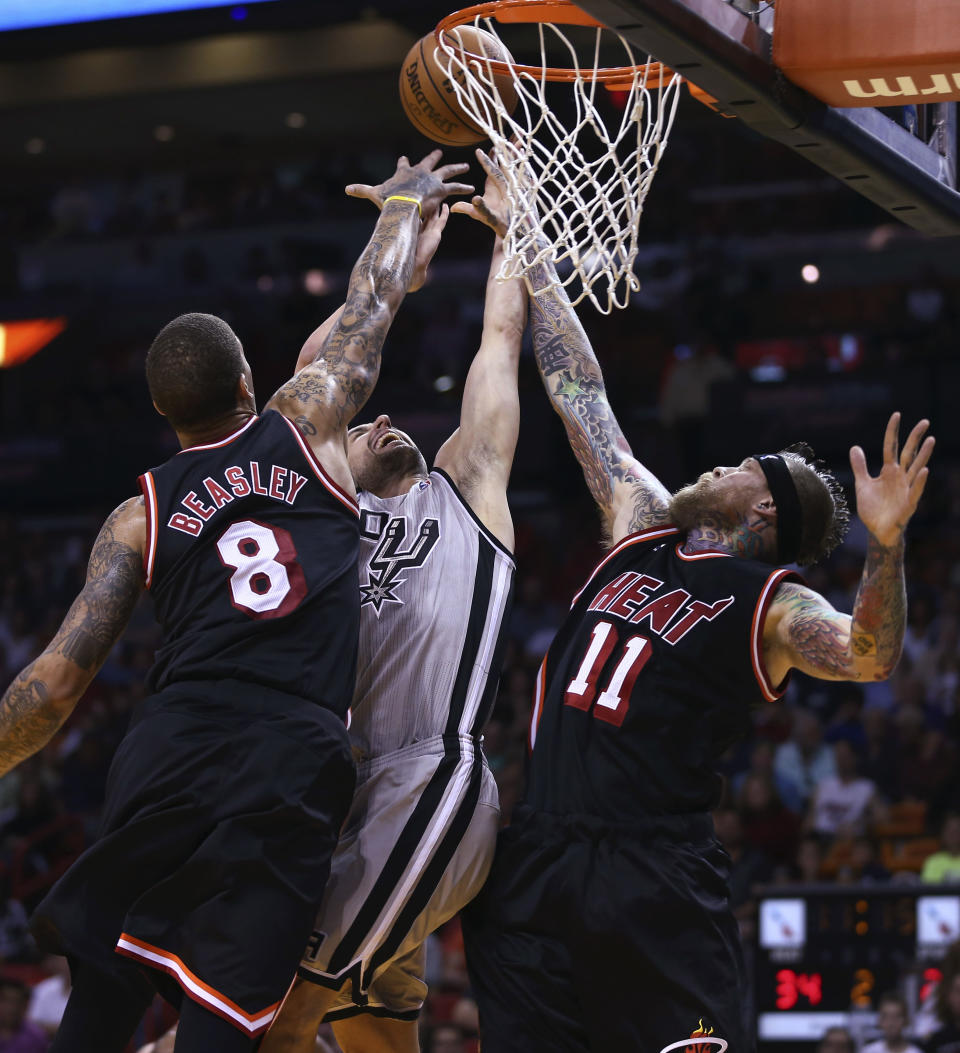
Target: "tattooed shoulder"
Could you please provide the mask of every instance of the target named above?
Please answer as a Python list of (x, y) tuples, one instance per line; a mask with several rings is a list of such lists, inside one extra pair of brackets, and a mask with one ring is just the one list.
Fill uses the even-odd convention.
[(772, 604), (781, 616), (779, 621), (784, 630), (781, 635), (793, 656), (794, 664), (814, 674), (829, 678), (856, 680), (861, 678), (860, 673), (853, 669), (849, 657), (850, 630), (848, 617), (833, 610), (822, 597), (805, 586), (788, 582), (779, 585)]
[(627, 526), (627, 533), (633, 533), (669, 524), (670, 519), (669, 510), (661, 489), (643, 481), (627, 482), (631, 486), (629, 503), (631, 511)]
[(88, 672), (99, 668), (126, 625), (144, 587), (142, 551), (138, 543), (138, 532), (142, 527), (143, 497), (130, 499), (119, 506), (106, 520), (94, 544), (88, 565), (86, 584), (70, 609), (59, 631), (46, 651), (60, 655)]

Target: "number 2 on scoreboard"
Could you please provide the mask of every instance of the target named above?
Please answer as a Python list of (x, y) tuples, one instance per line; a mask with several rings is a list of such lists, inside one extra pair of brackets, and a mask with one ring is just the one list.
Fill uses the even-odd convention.
[(620, 642), (616, 628), (611, 622), (603, 620), (598, 622), (593, 628), (590, 642), (576, 674), (567, 686), (564, 697), (564, 704), (587, 712), (596, 697), (593, 713), (593, 717), (620, 727), (628, 711), (630, 695), (637, 677), (651, 656), (652, 646), (648, 638), (641, 635), (630, 636), (624, 642), (618, 659), (604, 689), (597, 695), (597, 679)]

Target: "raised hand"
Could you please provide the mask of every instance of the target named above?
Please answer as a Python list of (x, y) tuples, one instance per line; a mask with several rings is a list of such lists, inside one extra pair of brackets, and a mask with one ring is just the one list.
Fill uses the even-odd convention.
[(483, 195), (475, 195), (470, 202), (458, 202), (453, 205), (452, 212), (466, 215), (488, 226), (501, 238), (505, 237), (509, 226), (510, 210), (505, 179), (500, 169), (484, 151), (477, 149), (475, 153), (487, 176)]
[(450, 210), (445, 203), (441, 208), (423, 221), (418, 239), (413, 272), (407, 292), (414, 292), (421, 288), (426, 280), (428, 268), (439, 245), (442, 233), (448, 219)]
[(900, 412), (894, 412), (888, 422), (884, 440), (882, 469), (876, 478), (869, 474), (863, 449), (855, 445), (850, 452), (850, 460), (854, 475), (858, 515), (868, 530), (881, 545), (890, 546), (899, 542), (924, 490), (929, 471), (927, 464), (933, 451), (935, 441), (933, 436), (923, 437), (930, 424), (925, 418), (913, 427), (901, 452), (899, 446)]
[(450, 164), (436, 168), (443, 152), (438, 149), (433, 151), (413, 167), (405, 156), (400, 156), (395, 174), (380, 185), (354, 184), (346, 186), (346, 193), (350, 196), (366, 198), (381, 208), (388, 197), (399, 195), (412, 197), (420, 202), (422, 218), (429, 219), (446, 197), (452, 194), (465, 195), (474, 193), (473, 185), (445, 181), (468, 172), (470, 166), (466, 163)]

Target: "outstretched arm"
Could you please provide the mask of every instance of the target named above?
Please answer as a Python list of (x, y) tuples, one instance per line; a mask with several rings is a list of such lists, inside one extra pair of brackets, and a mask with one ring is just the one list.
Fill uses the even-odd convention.
[(507, 206), (501, 174), (478, 149), (477, 154), (487, 171), (487, 180), (483, 196), (475, 196), (471, 203), (459, 202), (452, 208), (484, 223), (494, 231), (495, 239), (485, 293), (483, 327), (480, 347), (471, 364), (465, 384), (459, 427), (439, 450), (434, 464), (448, 473), (481, 521), (508, 549), (513, 550), (514, 534), (506, 493), (519, 431), (518, 365), (526, 319), (526, 293), (520, 280), (498, 281), (496, 277), (503, 262), (503, 239), (507, 224)]
[(473, 187), (443, 181), (466, 170), (467, 165), (449, 165), (434, 169), (441, 156), (437, 149), (414, 167), (401, 157), (395, 175), (375, 190), (381, 197), (383, 206), (374, 234), (352, 272), (345, 304), (311, 363), (279, 389), (267, 405), (298, 422), (319, 457), (347, 489), (352, 488), (342, 446), (347, 425), (369, 397), (379, 373), (381, 350), (387, 331), (410, 283), (420, 225), (420, 211), (430, 216), (449, 193), (470, 193)]
[(884, 462), (879, 477), (870, 477), (862, 448), (853, 447), (850, 456), (855, 479), (858, 513), (869, 533), (866, 561), (851, 616), (838, 613), (822, 596), (803, 586), (787, 582), (779, 587), (765, 625), (764, 643), (770, 677), (779, 682), (792, 666), (818, 678), (832, 680), (883, 680), (890, 676), (899, 659), (906, 622), (906, 597), (903, 564), (905, 530), (924, 490), (935, 439), (923, 436), (930, 423), (924, 419), (912, 429), (902, 452), (898, 454), (899, 413), (893, 414), (888, 422), (884, 443)]
[(45, 746), (72, 711), (124, 629), (144, 587), (143, 552), (145, 537), (145, 517), (142, 498), (132, 498), (117, 508), (103, 525), (89, 560), (86, 582), (47, 649), (15, 678), (0, 700), (0, 776)]
[(550, 264), (535, 264), (531, 278), (535, 286), (546, 291), (530, 298), (533, 344), (537, 364), (551, 403), (563, 422), (573, 451), (581, 466), (590, 492), (599, 506), (607, 534), (614, 545), (630, 533), (667, 523), (670, 494), (660, 481), (634, 457), (607, 399), (600, 366), (587, 336), (562, 286), (549, 284), (555, 277)]

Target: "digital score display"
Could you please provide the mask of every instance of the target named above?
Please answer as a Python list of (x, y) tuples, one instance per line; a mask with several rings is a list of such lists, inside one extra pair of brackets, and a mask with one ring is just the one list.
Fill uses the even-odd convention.
[(960, 893), (930, 895), (930, 886), (819, 886), (778, 890), (768, 889), (758, 905), (756, 986), (759, 1038), (769, 1040), (817, 1039), (827, 1027), (844, 1023), (850, 1011), (872, 1012), (880, 995), (898, 987), (909, 972), (919, 976), (921, 1001), (939, 977), (938, 965), (950, 944), (960, 938)]
[(78, 0), (4, 0), (0, 5), (0, 31), (24, 29), (77, 23), (216, 7), (231, 6), (245, 7), (251, 3), (262, 3), (270, 0), (239, 0), (236, 5), (225, 4), (225, 0)]

